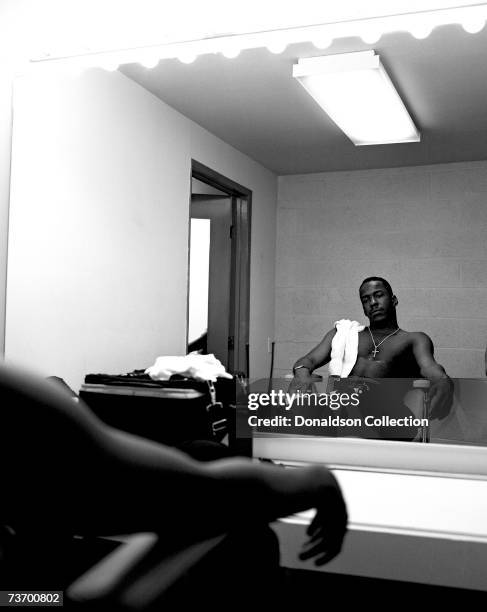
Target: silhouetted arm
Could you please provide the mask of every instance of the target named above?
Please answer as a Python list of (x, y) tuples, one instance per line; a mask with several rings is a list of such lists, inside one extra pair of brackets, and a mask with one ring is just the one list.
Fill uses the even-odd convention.
[(65, 533), (108, 535), (141, 531), (156, 531), (182, 545), (216, 534), (271, 521), (279, 517), (310, 508), (317, 508), (317, 515), (312, 527), (310, 556), (324, 562), (339, 552), (346, 528), (347, 516), (340, 490), (332, 474), (325, 467), (317, 466), (300, 469), (288, 469), (260, 464), (244, 459), (232, 459), (200, 464), (179, 451), (107, 426), (82, 404), (73, 403), (66, 394), (39, 379), (0, 366), (0, 401), (2, 421), (0, 429), (0, 451), (5, 469), (5, 494), (0, 505), (0, 521), (17, 529), (40, 530)]

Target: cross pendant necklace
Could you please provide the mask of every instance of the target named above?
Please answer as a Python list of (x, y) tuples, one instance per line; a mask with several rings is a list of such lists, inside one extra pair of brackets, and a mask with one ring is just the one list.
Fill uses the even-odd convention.
[(386, 340), (394, 335), (398, 332), (400, 328), (398, 328), (394, 331), (384, 338), (377, 344), (376, 343), (372, 333), (370, 329), (370, 327), (367, 327), (368, 330), (374, 347), (373, 351), (371, 351), (369, 355), (369, 359), (374, 360), (375, 360), (376, 356), (379, 352), (379, 348), (381, 344), (385, 342)]

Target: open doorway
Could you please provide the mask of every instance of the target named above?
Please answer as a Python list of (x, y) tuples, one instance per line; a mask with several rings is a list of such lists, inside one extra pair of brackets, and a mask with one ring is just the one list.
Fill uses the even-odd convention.
[(188, 311), (188, 352), (199, 350), (204, 353), (213, 353), (219, 359), (229, 372), (248, 375), (249, 335), (250, 218), (251, 191), (193, 160), (190, 214)]

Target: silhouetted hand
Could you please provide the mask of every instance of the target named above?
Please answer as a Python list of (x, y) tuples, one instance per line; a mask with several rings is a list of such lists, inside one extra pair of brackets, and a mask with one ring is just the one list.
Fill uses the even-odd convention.
[(317, 505), (317, 511), (307, 530), (308, 539), (305, 543), (299, 556), (300, 560), (307, 560), (313, 558), (316, 565), (320, 566), (325, 564), (338, 555), (341, 550), (343, 542), (347, 529), (348, 516), (344, 500), (338, 484), (334, 476), (329, 472), (329, 483), (324, 489), (320, 500)]

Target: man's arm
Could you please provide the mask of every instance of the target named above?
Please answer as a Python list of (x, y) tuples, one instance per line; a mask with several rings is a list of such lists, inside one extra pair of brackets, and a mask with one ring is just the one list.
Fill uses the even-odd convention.
[(414, 334), (413, 345), (413, 352), (419, 367), (423, 376), (432, 382), (430, 393), (431, 401), (431, 418), (445, 418), (449, 413), (453, 400), (453, 383), (446, 373), (445, 369), (434, 360), (434, 349), (433, 344), (429, 336), (422, 332), (418, 332)]
[(319, 344), (303, 357), (299, 358), (295, 363), (293, 367), (294, 378), (291, 384), (290, 391), (306, 391), (314, 380), (312, 373), (314, 370), (329, 362), (331, 358), (331, 347), (332, 341), (336, 333), (336, 329), (332, 328), (324, 337)]
[[(326, 563), (339, 553), (347, 530), (347, 512), (340, 488), (333, 474), (324, 466), (315, 465), (296, 469), (290, 469), (254, 462), (244, 458), (232, 458), (204, 463), (197, 462), (177, 450), (147, 441), (124, 432), (107, 428), (104, 446), (109, 460), (115, 469), (107, 474), (102, 489), (112, 491), (109, 499), (104, 500), (105, 510), (111, 518), (116, 511), (120, 519), (137, 521), (147, 531), (160, 531), (166, 538), (168, 526), (181, 542), (186, 544), (227, 531), (233, 531), (253, 526), (258, 527), (285, 516), (311, 508), (316, 508), (316, 514), (307, 531), (307, 537), (300, 555), (301, 560), (313, 558), (317, 566)], [(136, 504), (130, 503), (129, 498), (136, 489)], [(116, 482), (117, 495), (107, 481)], [(103, 494), (98, 494), (97, 501), (103, 498)]]
[(183, 546), (217, 534), (263, 525), (278, 518), (310, 508), (316, 508), (316, 515), (308, 530), (309, 539), (300, 558), (313, 558), (317, 564), (323, 564), (338, 554), (346, 531), (347, 511), (339, 486), (331, 472), (322, 465), (289, 469), (236, 458), (205, 463), (195, 461), (180, 451), (108, 426), (97, 418), (82, 402), (75, 404), (65, 392), (44, 381), (0, 364), (0, 458), (2, 462), (4, 489), (10, 493), (1, 500), (1, 520), (16, 530), (34, 533), (100, 535), (153, 531), (162, 534), (164, 540)]

